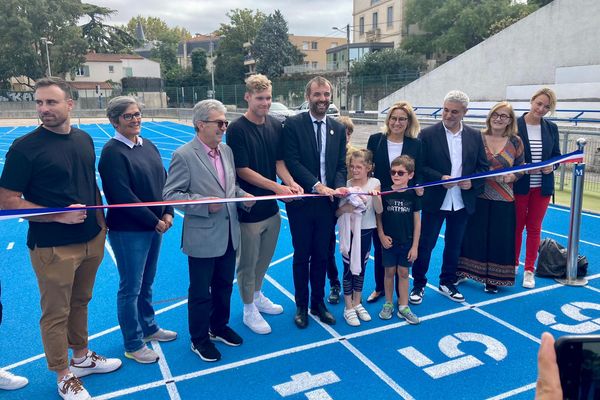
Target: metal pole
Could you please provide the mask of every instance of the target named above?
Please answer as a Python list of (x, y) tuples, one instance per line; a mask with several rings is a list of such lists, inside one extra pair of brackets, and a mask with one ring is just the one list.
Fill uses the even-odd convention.
[[(577, 268), (581, 218), (583, 194), (583, 188), (585, 172), (585, 160), (581, 163), (576, 163), (573, 172), (573, 179), (571, 201), (570, 228), (568, 239), (567, 256), (567, 264), (566, 279), (556, 279), (556, 281), (564, 285), (573, 286), (585, 286), (587, 283), (587, 279), (577, 277)], [(586, 138), (578, 138), (577, 143), (578, 149), (583, 151), (586, 144)]]
[(48, 77), (52, 76), (51, 72), (51, 68), (49, 54), (49, 49), (48, 45), (51, 44), (53, 44), (45, 37), (41, 37), (41, 40), (44, 42), (46, 51), (47, 65), (47, 75)]
[(350, 24), (347, 24), (346, 29), (347, 42), (346, 46), (347, 52), (347, 59), (346, 86), (345, 84), (346, 91), (345, 95), (346, 95), (345, 107), (346, 113), (350, 114), (349, 113), (349, 95), (348, 88), (349, 90), (350, 68)]
[(213, 95), (212, 98), (214, 98), (215, 87), (214, 78), (214, 59), (213, 54), (214, 46), (212, 38), (212, 33), (211, 35), (210, 48), (211, 68), (211, 77), (212, 91)]

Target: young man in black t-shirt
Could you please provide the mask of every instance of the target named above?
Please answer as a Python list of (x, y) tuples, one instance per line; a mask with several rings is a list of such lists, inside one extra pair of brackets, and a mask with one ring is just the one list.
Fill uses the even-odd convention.
[(414, 176), (415, 162), (410, 156), (402, 155), (393, 160), (391, 164), (390, 172), (393, 183), (391, 189), (398, 192), (385, 195), (381, 197), (383, 213), (377, 215), (377, 230), (382, 246), (382, 264), (385, 269), (384, 286), (386, 301), (379, 315), (382, 319), (391, 319), (394, 309), (393, 301), (394, 283), (394, 276), (398, 274), (398, 317), (403, 318), (410, 324), (417, 324), (421, 322), (408, 306), (408, 271), (418, 254), (418, 247), (420, 232), (420, 212), (421, 208), (420, 199), (413, 190), (406, 190), (409, 181)]
[[(59, 395), (64, 399), (90, 399), (79, 378), (90, 374), (110, 372), (122, 366), (119, 359), (107, 359), (88, 349), (87, 305), (91, 299), (96, 272), (103, 258), (106, 232), (104, 216), (101, 210), (89, 213), (84, 210), (28, 217), (29, 225), (27, 244), (40, 291), (42, 314), (40, 324), (44, 349), (49, 369), (56, 372)], [(95, 154), (92, 140), (88, 134), (70, 126), (70, 114), (73, 104), (68, 84), (60, 78), (47, 78), (37, 81), (35, 88), (36, 106), (42, 125), (30, 133), (15, 140), (8, 151), (0, 182), (0, 207), (4, 209), (25, 209), (45, 207), (77, 207), (100, 204), (101, 200), (95, 177)], [(68, 348), (73, 349), (73, 356), (69, 364)]]
[[(245, 98), (248, 104), (248, 110), (244, 115), (230, 124), (227, 130), (227, 143), (232, 149), (240, 188), (255, 196), (303, 194), (302, 188), (295, 183), (282, 160), (281, 137), (282, 124), (268, 113), (272, 97), (271, 83), (265, 75), (257, 74), (247, 78)], [(237, 268), (237, 282), (244, 306), (243, 321), (253, 332), (260, 334), (271, 333), (271, 328), (260, 313), (279, 314), (283, 312), (283, 306), (274, 303), (263, 294), (261, 289), (264, 277), (273, 256), (280, 228), (279, 207), (276, 200), (257, 201), (250, 211), (238, 210), (241, 234), (241, 246), (239, 262)], [(277, 175), (282, 179), (283, 184), (277, 183)]]

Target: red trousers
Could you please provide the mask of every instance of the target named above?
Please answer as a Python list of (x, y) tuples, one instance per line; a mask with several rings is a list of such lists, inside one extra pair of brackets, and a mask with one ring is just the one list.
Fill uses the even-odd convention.
[(536, 259), (541, 238), (541, 230), (542, 222), (548, 207), (551, 196), (545, 196), (541, 194), (541, 188), (531, 188), (528, 194), (523, 195), (515, 194), (516, 221), (515, 244), (515, 265), (519, 264), (520, 253), (521, 249), (523, 229), (526, 228), (526, 243), (525, 270), (533, 272)]

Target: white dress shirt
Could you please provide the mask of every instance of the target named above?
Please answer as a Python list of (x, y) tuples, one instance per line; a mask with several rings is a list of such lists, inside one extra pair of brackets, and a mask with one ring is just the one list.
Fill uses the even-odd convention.
[[(447, 129), (444, 124), (452, 168), (451, 166), (451, 178), (460, 177), (462, 174), (462, 136), (463, 126), (461, 121), (459, 132), (454, 133)], [(458, 185), (448, 189), (440, 210), (447, 211), (457, 211), (464, 208), (464, 203), (462, 198), (461, 189)]]
[[(327, 187), (326, 170), (326, 128), (326, 118), (319, 120), (313, 116), (309, 113), (315, 134), (316, 135), (320, 135), (321, 139), (321, 152), (319, 156), (320, 164), (320, 170), (321, 180), (320, 182)], [(317, 125), (314, 121), (322, 121), (321, 128), (321, 132), (317, 132)], [(316, 140), (318, 144), (318, 141), (315, 135), (315, 140)]]

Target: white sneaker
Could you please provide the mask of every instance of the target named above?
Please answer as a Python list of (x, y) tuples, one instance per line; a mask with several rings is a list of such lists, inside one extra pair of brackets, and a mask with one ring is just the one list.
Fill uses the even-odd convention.
[(371, 321), (372, 318), (368, 312), (360, 302), (359, 304), (354, 307), (354, 309), (356, 312), (359, 319), (366, 322)]
[(522, 286), (525, 288), (531, 289), (535, 287), (535, 282), (534, 273), (530, 271), (525, 271), (524, 273), (523, 282)]
[(62, 378), (57, 384), (58, 386), (58, 392), (61, 398), (67, 400), (89, 400), (92, 398), (84, 387), (80, 379), (76, 377), (72, 372)]
[(360, 321), (358, 317), (356, 309), (352, 308), (348, 309), (344, 309), (343, 315), (345, 320), (348, 324), (348, 325), (356, 327), (356, 326), (360, 326)]
[(79, 378), (96, 373), (108, 373), (116, 370), (121, 367), (122, 361), (116, 358), (106, 358), (95, 353), (95, 352), (89, 350), (85, 358), (82, 362), (78, 363), (71, 359), (69, 367), (72, 373)]
[(161, 328), (160, 328), (153, 334), (143, 338), (143, 342), (146, 343), (151, 341), (166, 342), (172, 341), (176, 339), (177, 337), (177, 333), (173, 331), (168, 330)]
[(275, 304), (269, 299), (261, 292), (259, 292), (259, 297), (254, 299), (254, 303), (259, 312), (268, 314), (275, 315), (283, 313), (283, 308), (281, 305)]
[(124, 355), (128, 358), (136, 361), (143, 364), (148, 364), (158, 362), (159, 358), (158, 354), (153, 350), (144, 345), (143, 347), (136, 351), (132, 352), (125, 352)]
[(267, 334), (271, 332), (271, 328), (269, 324), (265, 320), (260, 313), (257, 307), (253, 306), (249, 311), (244, 310), (243, 315), (243, 321), (246, 326), (254, 332), (258, 334)]
[(28, 379), (20, 376), (15, 375), (7, 371), (0, 369), (0, 389), (5, 390), (14, 390), (22, 388), (28, 384)]

